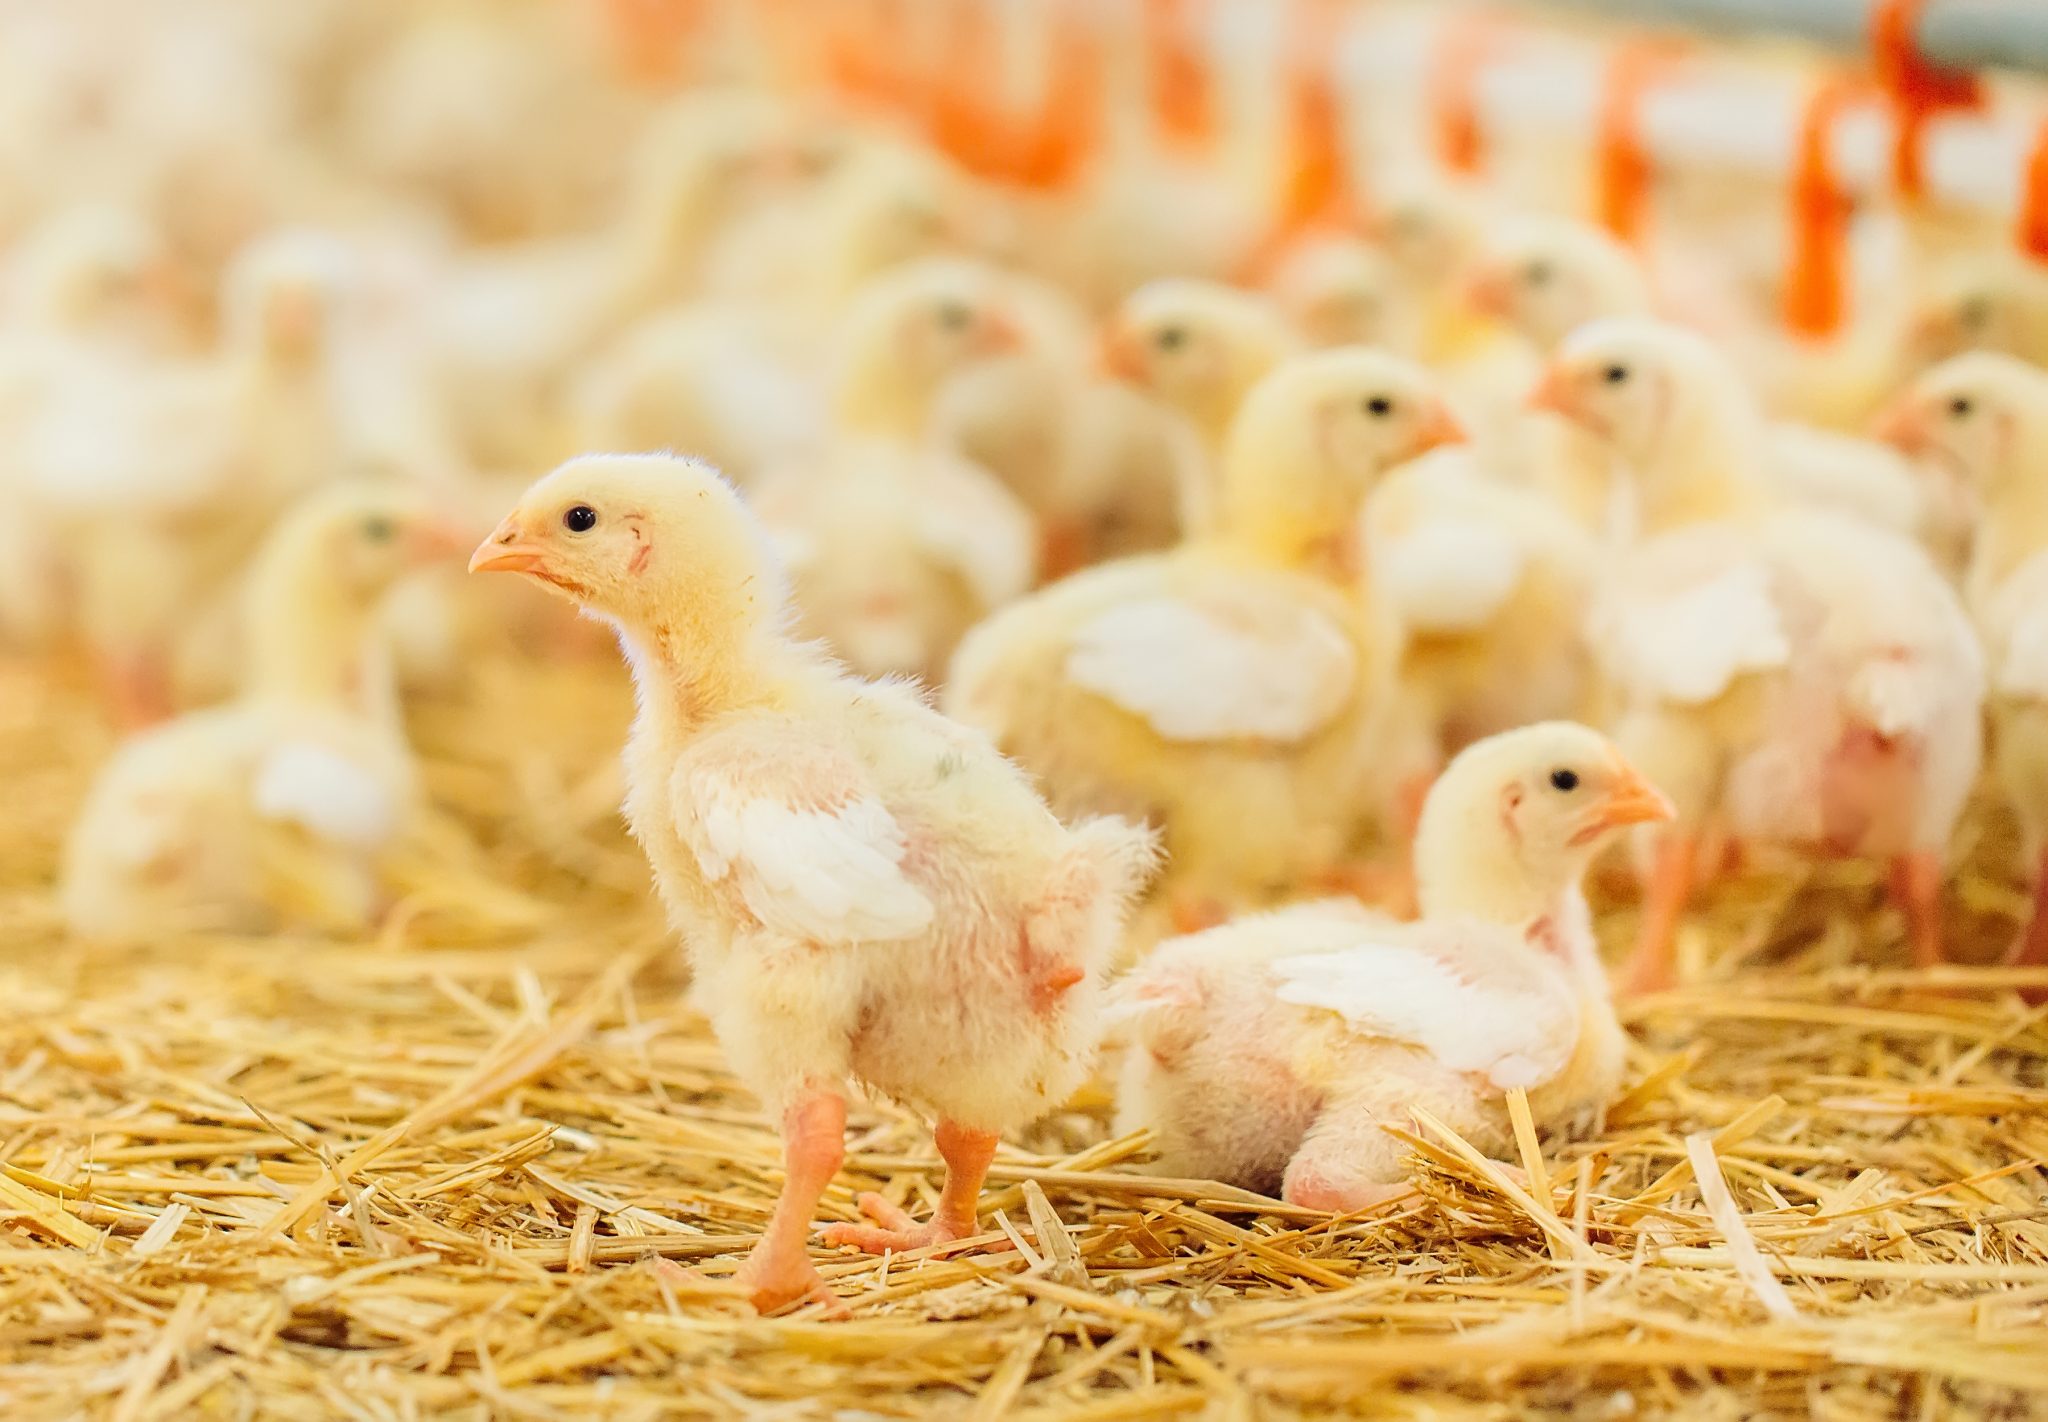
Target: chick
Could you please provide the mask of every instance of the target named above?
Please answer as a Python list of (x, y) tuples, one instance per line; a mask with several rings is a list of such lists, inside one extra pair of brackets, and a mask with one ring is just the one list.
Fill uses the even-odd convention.
[(944, 704), (1038, 774), (1060, 809), (1148, 816), (1163, 829), (1172, 858), (1168, 898), (1184, 923), (1216, 897), (1263, 899), (1338, 865), (1408, 765), (1381, 717), (1391, 645), (1354, 592), (1353, 527), (1361, 500), (1382, 472), (1458, 433), (1426, 373), (1395, 357), (1356, 349), (1302, 356), (1276, 370), (1248, 396), (1230, 437), (1221, 513), (1214, 530), (1171, 552), (1121, 560), (1075, 574), (1004, 609), (967, 635), (955, 659)]
[(1361, 238), (1320, 234), (1289, 247), (1263, 285), (1307, 342), (1316, 348), (1360, 343), (1410, 355), (1419, 354), (1422, 336), (1421, 307), (1404, 296), (1402, 274), (1385, 254)]
[(1191, 279), (1163, 279), (1145, 285), (1126, 299), (1108, 321), (1101, 339), (1102, 362), (1110, 373), (1137, 387), (1186, 424), (1197, 449), (1187, 462), (1191, 478), (1183, 487), (1181, 522), (1189, 531), (1205, 527), (1214, 516), (1222, 450), (1233, 421), (1248, 392), (1280, 363), (1301, 350), (1301, 341), (1276, 306), (1261, 296), (1213, 282)]
[(1982, 656), (1957, 596), (1917, 544), (1855, 519), (1825, 511), (1772, 512), (1753, 472), (1762, 461), (1762, 420), (1731, 369), (1697, 336), (1647, 323), (1599, 323), (1570, 337), (1545, 376), (1544, 400), (1607, 441), (1627, 471), (1642, 535), (1611, 574), (1592, 631), (1624, 707), (1616, 738), (1672, 794), (1681, 815), (1655, 848), (1631, 985), (1646, 990), (1669, 984), (1676, 920), (1690, 894), (1698, 842), (1706, 825), (1745, 839), (1889, 860), (1916, 962), (1938, 962), (1943, 855), (1981, 761)]
[(787, 586), (758, 526), (720, 476), (694, 462), (656, 456), (593, 456), (572, 461), (540, 480), (473, 555), (471, 569), (518, 572), (614, 624), (640, 690), (640, 711), (625, 751), (627, 821), (653, 863), (657, 886), (692, 959), (698, 996), (736, 1068), (782, 1121), (788, 1174), (775, 1213), (740, 1274), (758, 1308), (831, 1298), (804, 1249), (811, 1218), (842, 1157), (846, 1083), (853, 1078), (934, 1114), (947, 1176), (937, 1216), (921, 1227), (876, 1195), (860, 1202), (874, 1226), (834, 1226), (826, 1239), (873, 1251), (914, 1249), (972, 1233), (977, 1195), (1000, 1134), (1061, 1101), (1085, 1077), (1096, 1041), (1099, 981), (1128, 903), (1150, 873), (1154, 843), (1145, 831), (1111, 819), (1062, 826), (1018, 769), (901, 684), (853, 679), (815, 647), (787, 636)]
[(1413, 1110), (1421, 1107), (1492, 1156), (1509, 1157), (1515, 1143), (1503, 1092), (1525, 1087), (1538, 1128), (1561, 1132), (1600, 1116), (1620, 1085), (1624, 1048), (1579, 882), (1595, 854), (1624, 827), (1670, 818), (1671, 804), (1598, 733), (1570, 722), (1535, 723), (1473, 744), (1452, 762), (1428, 795), (1416, 847), (1422, 919), (1398, 925), (1351, 906), (1310, 903), (1167, 942), (1117, 988), (1112, 1013), (1131, 1043), (1122, 1067), (1118, 1130), (1152, 1129), (1157, 1141), (1156, 1171), (1219, 1180), (1333, 1213), (1365, 1209), (1407, 1192), (1404, 1145), (1385, 1128), (1417, 1129)]
[(1941, 364), (1912, 385), (1884, 421), (1888, 435), (1905, 450), (1969, 489), (1982, 510), (1965, 577), (1965, 595), (1988, 654), (1993, 772), (2018, 821), (2036, 897), (2031, 917), (2013, 952), (2013, 962), (2048, 965), (2048, 493), (2040, 476), (2042, 451), (2048, 450), (2048, 373), (2008, 356), (1974, 352)]
[(1972, 251), (1949, 262), (1932, 274), (1909, 322), (1907, 355), (1916, 365), (1929, 365), (1975, 349), (2008, 354), (2038, 364), (2048, 357), (2048, 276), (2039, 264), (2015, 254)]
[(92, 937), (130, 939), (177, 929), (260, 931), (291, 922), (349, 928), (368, 919), (380, 898), (377, 855), (404, 824), (415, 791), (378, 615), (384, 596), (409, 570), (458, 554), (462, 544), (416, 494), (381, 487), (343, 486), (313, 494), (294, 509), (267, 540), (247, 585), (246, 683), (237, 701), (178, 718), (126, 742), (99, 775), (67, 842), (58, 895), (72, 931)]

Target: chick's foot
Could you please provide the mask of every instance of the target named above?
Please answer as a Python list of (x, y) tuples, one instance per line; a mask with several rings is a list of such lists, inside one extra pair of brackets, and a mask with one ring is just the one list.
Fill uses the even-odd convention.
[(938, 1216), (920, 1225), (904, 1210), (876, 1193), (869, 1192), (859, 1195), (858, 1204), (862, 1214), (872, 1221), (872, 1225), (834, 1224), (823, 1231), (824, 1242), (835, 1247), (854, 1247), (871, 1254), (890, 1252), (904, 1253), (954, 1241), (972, 1235), (976, 1229), (972, 1221), (963, 1222)]

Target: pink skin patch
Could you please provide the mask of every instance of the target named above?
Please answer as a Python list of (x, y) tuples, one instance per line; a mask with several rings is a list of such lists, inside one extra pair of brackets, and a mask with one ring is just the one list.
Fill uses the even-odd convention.
[(1917, 803), (1922, 748), (1912, 740), (1890, 738), (1868, 727), (1854, 726), (1846, 729), (1825, 760), (1821, 779), (1822, 837), (1824, 848), (1837, 855), (1890, 850), (1908, 834), (1912, 806)]
[(1025, 985), (1032, 1010), (1043, 1017), (1055, 1010), (1066, 992), (1084, 980), (1085, 971), (1077, 964), (1048, 958), (1033, 947), (1028, 931), (1021, 926), (1018, 931), (1016, 960), (1019, 976)]

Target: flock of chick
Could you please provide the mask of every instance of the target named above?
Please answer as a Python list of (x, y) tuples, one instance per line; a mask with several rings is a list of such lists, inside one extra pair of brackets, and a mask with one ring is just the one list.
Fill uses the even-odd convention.
[[(2048, 841), (2048, 374), (2032, 366), (2029, 281), (1942, 296), (1922, 330), (1965, 353), (1905, 380), (1877, 441), (1774, 421), (1721, 345), (1665, 319), (1630, 250), (1577, 222), (1490, 214), (1462, 190), (1418, 185), (1366, 232), (1309, 234), (1246, 283), (1167, 273), (1094, 308), (1129, 253), (1072, 278), (1088, 225), (1063, 227), (1066, 281), (1031, 268), (1035, 239), (992, 238), (987, 198), (932, 153), (753, 94), (700, 93), (643, 126), (615, 216), (581, 236), (427, 252), (394, 227), (263, 234), (227, 265), (214, 352), (172, 355), (153, 293), (160, 235), (134, 211), (69, 211), (20, 244), (0, 378), (16, 517), (0, 534), (0, 623), (15, 644), (81, 643), (136, 732), (98, 776), (65, 852), (60, 900), (82, 936), (365, 924), (389, 906), (380, 863), (417, 802), (402, 706), (408, 685), (457, 676), (476, 639), (513, 622), (559, 657), (588, 655), (568, 631), (449, 573), (515, 484), (549, 464), (468, 564), (537, 582), (615, 629), (639, 691), (623, 803), (732, 1065), (781, 1119), (789, 1169), (779, 1205), (742, 1275), (760, 1308), (831, 1299), (806, 1250), (857, 1080), (931, 1114), (948, 1173), (935, 1216), (920, 1224), (876, 1196), (826, 1240), (880, 1253), (965, 1239), (998, 1137), (1058, 1104), (1119, 1044), (1121, 1124), (1155, 1131), (1159, 1167), (1351, 1212), (1401, 1193), (1411, 1105), (1506, 1155), (1514, 1087), (1546, 1131), (1595, 1120), (1620, 1083), (1623, 1042), (1579, 883), (1600, 851), (1631, 834), (1646, 897), (1630, 989), (1667, 986), (1681, 911), (1737, 846), (1884, 859), (1919, 963), (1941, 960), (1943, 854), (1986, 754), (2038, 861)], [(2015, 951), (2048, 962), (2048, 913)]]

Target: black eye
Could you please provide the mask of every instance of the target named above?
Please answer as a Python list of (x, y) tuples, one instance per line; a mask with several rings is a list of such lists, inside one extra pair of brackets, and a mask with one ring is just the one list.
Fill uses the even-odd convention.
[(1989, 298), (1982, 296), (1975, 296), (1965, 300), (1958, 311), (1959, 319), (1966, 328), (1979, 329), (1989, 324), (1992, 316), (1992, 304)]
[(1552, 771), (1549, 778), (1551, 785), (1559, 791), (1568, 793), (1576, 789), (1580, 782), (1580, 776), (1574, 771), (1567, 768), (1559, 768)]
[(563, 526), (572, 533), (585, 533), (596, 525), (598, 518), (596, 511), (588, 504), (576, 504), (567, 509), (562, 516)]
[(1958, 395), (1949, 400), (1948, 411), (1951, 416), (1958, 419), (1967, 417), (1974, 411), (1974, 402), (1970, 397), (1963, 395)]
[(1168, 326), (1159, 330), (1154, 337), (1154, 342), (1158, 349), (1170, 352), (1178, 349), (1186, 344), (1188, 337), (1186, 330), (1178, 326)]
[(379, 543), (388, 542), (395, 536), (396, 526), (390, 518), (379, 515), (372, 515), (364, 520), (361, 529), (363, 536), (369, 541)]
[(1392, 399), (1382, 394), (1367, 398), (1363, 403), (1363, 408), (1373, 418), (1385, 418), (1392, 413), (1394, 406)]
[(1629, 379), (1630, 373), (1628, 366), (1620, 364), (1610, 364), (1603, 372), (1603, 378), (1609, 385), (1617, 385), (1625, 383)]
[(1532, 286), (1542, 286), (1548, 284), (1553, 276), (1553, 269), (1547, 262), (1537, 261), (1526, 266), (1524, 275), (1526, 283)]
[(972, 321), (972, 313), (966, 305), (955, 301), (949, 301), (940, 306), (937, 313), (937, 320), (942, 328), (953, 331), (964, 330)]

